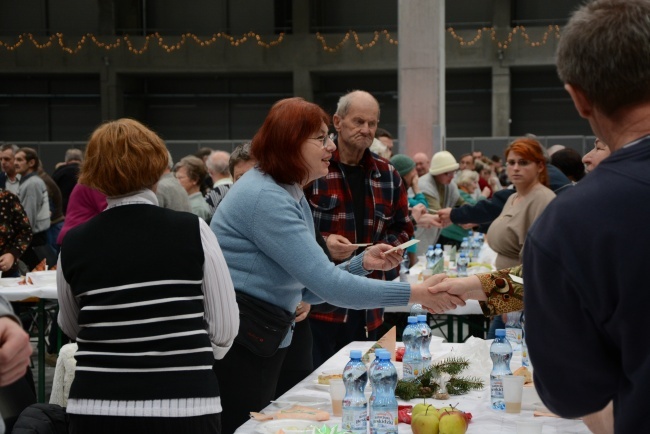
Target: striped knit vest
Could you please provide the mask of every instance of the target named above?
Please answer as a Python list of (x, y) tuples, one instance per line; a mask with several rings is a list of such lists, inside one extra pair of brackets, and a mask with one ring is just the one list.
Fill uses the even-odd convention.
[(203, 297), (201, 289), (204, 259), (198, 219), (195, 215), (173, 211), (151, 205), (135, 204), (110, 208), (67, 234), (61, 250), (61, 258), (63, 273), (80, 305), (77, 362), (75, 377), (69, 398), (113, 400), (143, 400), (215, 397), (219, 395), (217, 380), (211, 368), (214, 361), (211, 345), (203, 321)]

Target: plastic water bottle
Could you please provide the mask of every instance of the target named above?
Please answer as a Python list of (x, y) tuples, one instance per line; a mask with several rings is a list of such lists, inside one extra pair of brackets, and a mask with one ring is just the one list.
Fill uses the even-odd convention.
[(457, 264), (457, 273), (458, 277), (467, 277), (467, 269), (469, 261), (468, 257), (465, 253), (461, 253), (459, 257), (456, 266)]
[(463, 237), (460, 247), (459, 254), (463, 254), (464, 253), (467, 257), (469, 254), (469, 242), (467, 237)]
[(531, 366), (530, 359), (526, 342), (525, 329), (525, 316), (522, 312), (521, 320), (522, 334), (522, 366), (524, 367), (531, 368)]
[(343, 372), (343, 381), (345, 385), (346, 392), (342, 404), (342, 426), (346, 432), (350, 432), (360, 434), (366, 434), (367, 428), (367, 404), (364, 391), (367, 381), (367, 372), (365, 364), (361, 360), (361, 350), (350, 350), (350, 360), (346, 365)]
[(434, 254), (434, 247), (433, 245), (429, 245), (427, 252), (425, 253), (426, 263), (427, 269), (433, 269), (434, 265), (435, 265)]
[(512, 348), (505, 336), (505, 329), (497, 329), (495, 333), (495, 338), (490, 347), (490, 354), (493, 364), (493, 368), (490, 375), (491, 401), (493, 410), (505, 411), (505, 404), (503, 392), (503, 386), (502, 379), (504, 375), (511, 375), (510, 362), (512, 355)]
[[(372, 383), (371, 379), (374, 371), (379, 363), (380, 361), (380, 354), (383, 352), (387, 352), (390, 359), (390, 352), (384, 349), (375, 349), (375, 357), (371, 364), (368, 367), (367, 375), (370, 383)], [(368, 399), (367, 407), (368, 411), (368, 420), (372, 422), (372, 404), (376, 396), (376, 391), (374, 387), (371, 387), (371, 394)]]
[(401, 263), (400, 262), (399, 278), (400, 282), (408, 282), (409, 280), (409, 269), (410, 261), (408, 255), (408, 254), (405, 250), (403, 256)]
[(473, 246), (473, 259), (474, 261), (478, 261), (481, 249), (482, 243), (480, 236), (480, 233), (476, 233), (474, 236), (473, 241), (474, 239)]
[(411, 306), (410, 312), (410, 316), (412, 316), (425, 315), (427, 314), (427, 311), (423, 308), (421, 304), (416, 303)]
[(507, 313), (507, 318), (505, 323), (506, 337), (510, 343), (514, 350), (518, 350), (522, 342), (523, 332), (521, 322), (522, 311), (516, 311)]
[(430, 351), (430, 344), (432, 337), (431, 329), (427, 323), (427, 315), (417, 315), (418, 324), (419, 328), (422, 335), (421, 350), (422, 364), (422, 372), (431, 366), (432, 355)]
[(405, 352), (403, 356), (403, 379), (406, 380), (419, 376), (422, 369), (422, 358), (421, 351), (422, 335), (419, 327), (417, 323), (417, 317), (409, 316), (408, 319), (408, 326), (403, 330), (402, 338), (405, 348)]
[(379, 362), (372, 371), (369, 377), (372, 388), (371, 405), (370, 414), (370, 434), (397, 434), (398, 430), (398, 404), (395, 395), (395, 389), (397, 385), (398, 378), (396, 369), (390, 360), (390, 353), (387, 351), (382, 351), (377, 355)]
[(434, 254), (434, 263), (438, 263), (440, 261), (444, 261), (444, 253), (441, 244), (437, 244), (435, 245)]

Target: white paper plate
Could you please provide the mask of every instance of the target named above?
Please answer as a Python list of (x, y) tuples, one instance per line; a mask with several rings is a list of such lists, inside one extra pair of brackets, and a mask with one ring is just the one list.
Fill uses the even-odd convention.
[(308, 420), (290, 419), (280, 419), (262, 423), (256, 427), (256, 432), (260, 434), (274, 434), (281, 429), (287, 434), (311, 434), (316, 426), (322, 426), (322, 422)]
[(330, 388), (329, 384), (323, 384), (319, 383), (317, 379), (314, 379), (311, 386), (314, 390), (315, 389), (324, 391), (329, 392)]
[(300, 405), (317, 408), (325, 407), (329, 407), (330, 403), (330, 399), (329, 398), (313, 396), (309, 395), (297, 395), (291, 395), (283, 396), (277, 399), (273, 403), (277, 406), (281, 406), (286, 407), (296, 405)]

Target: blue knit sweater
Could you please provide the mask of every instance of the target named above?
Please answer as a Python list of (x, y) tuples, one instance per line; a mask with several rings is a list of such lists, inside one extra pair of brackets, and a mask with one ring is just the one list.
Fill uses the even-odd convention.
[[(210, 225), (217, 237), (227, 263), (236, 290), (244, 292), (290, 311), (294, 311), (301, 300), (314, 304), (326, 301), (338, 306), (360, 309), (408, 305), (410, 286), (406, 283), (380, 281), (353, 275), (361, 273), (361, 255), (342, 268), (349, 268), (349, 273), (331, 263), (315, 239), (313, 219), (309, 206), (299, 186), (277, 184), (273, 178), (261, 172), (256, 168), (248, 172), (235, 183), (220, 205)], [(290, 333), (280, 347), (289, 346), (291, 338)]]

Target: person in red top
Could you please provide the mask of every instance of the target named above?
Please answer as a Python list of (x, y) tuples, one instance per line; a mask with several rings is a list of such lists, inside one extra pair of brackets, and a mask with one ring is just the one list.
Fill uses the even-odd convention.
[[(384, 242), (395, 246), (410, 240), (413, 234), (413, 226), (408, 214), (407, 194), (399, 174), (388, 161), (370, 152), (369, 148), (375, 136), (379, 119), (379, 104), (371, 94), (363, 91), (354, 91), (341, 97), (333, 118), (333, 124), (338, 136), (336, 140), (337, 148), (330, 161), (328, 175), (315, 181), (311, 189), (306, 194), (313, 212), (316, 226), (322, 233), (334, 260), (338, 263), (352, 256), (360, 248), (355, 244)], [(359, 310), (341, 309), (328, 313), (310, 313), (310, 322), (314, 339), (314, 366), (318, 366), (351, 341), (360, 340), (377, 340), (376, 331), (383, 321), (383, 309)], [(397, 268), (386, 272), (376, 271), (368, 276), (375, 279), (391, 280), (397, 276)]]

